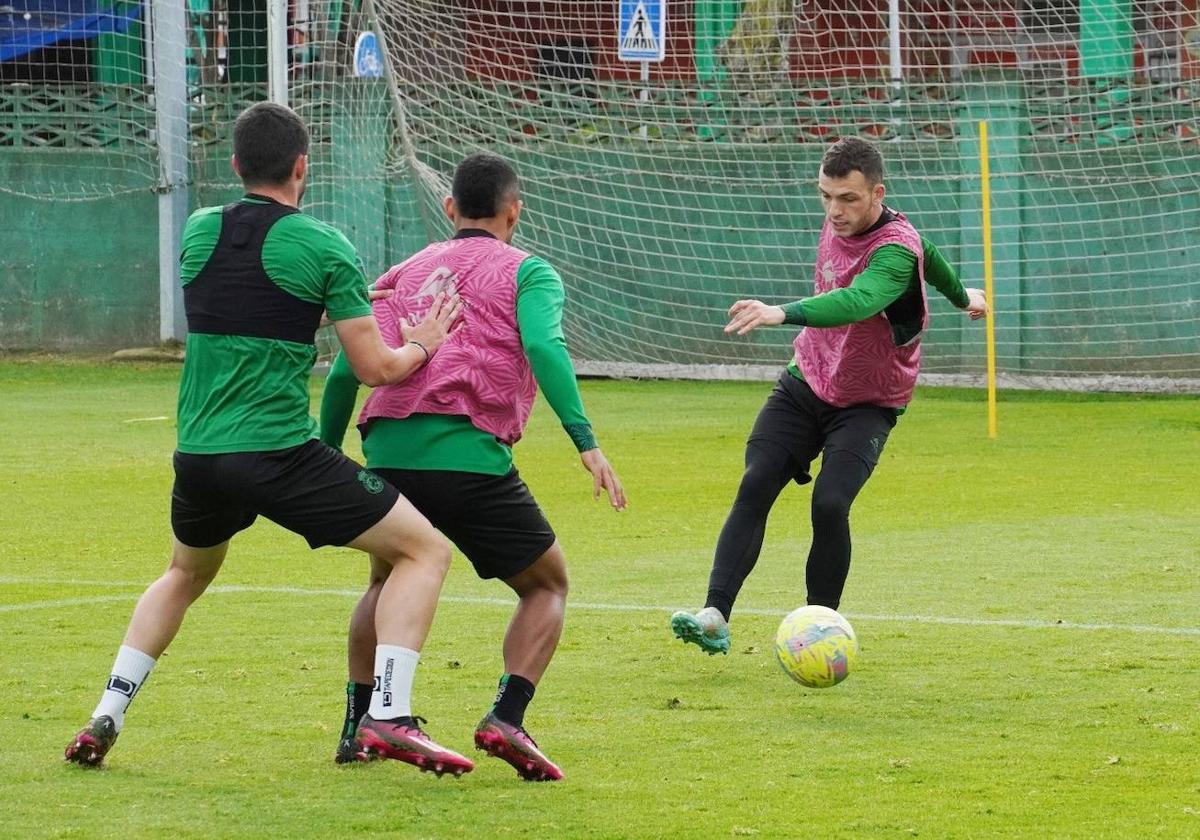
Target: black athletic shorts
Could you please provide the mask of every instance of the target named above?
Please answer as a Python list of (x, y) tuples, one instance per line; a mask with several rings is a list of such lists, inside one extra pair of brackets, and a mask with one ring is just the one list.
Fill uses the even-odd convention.
[(347, 544), (383, 519), (399, 498), (398, 492), (378, 476), (315, 439), (298, 446), (276, 451), (212, 454), (174, 453), (175, 482), (172, 493), (171, 517), (174, 534), (183, 544), (198, 548), (216, 546), (252, 524), (259, 514), (305, 538), (311, 547)]
[(375, 468), (374, 472), (392, 485), (463, 553), (473, 565), (479, 577), (507, 579), (526, 569), (554, 544), (556, 536), (530, 491), (515, 468), (503, 476), (456, 471)]
[(764, 446), (789, 458), (797, 484), (805, 484), (813, 480), (809, 471), (812, 462), (820, 452), (839, 451), (851, 453), (864, 461), (872, 470), (877, 464), (884, 445), (898, 418), (895, 409), (869, 404), (861, 404), (840, 408), (819, 399), (807, 383), (785, 370), (759, 413), (748, 440), (748, 446)]

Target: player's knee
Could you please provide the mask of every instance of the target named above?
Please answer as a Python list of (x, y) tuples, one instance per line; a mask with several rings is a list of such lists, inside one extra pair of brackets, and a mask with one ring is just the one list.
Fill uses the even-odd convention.
[(746, 466), (737, 495), (736, 504), (757, 507), (770, 507), (778, 494), (779, 480), (777, 467), (758, 461), (753, 461)]
[(541, 556), (535, 563), (515, 576), (504, 580), (522, 599), (534, 595), (549, 596), (565, 601), (569, 588), (569, 583), (564, 554), (557, 542)]
[[(387, 571), (401, 563), (414, 562), (438, 572), (444, 576), (449, 570), (451, 559), (451, 549), (446, 539), (431, 528), (428, 533), (398, 541), (388, 551), (380, 552), (376, 557), (388, 566)], [(376, 583), (375, 569), (373, 567), (371, 585)], [(387, 579), (385, 573), (379, 580)]]
[(553, 595), (565, 600), (569, 590), (569, 578), (564, 564), (560, 563), (555, 565), (543, 578), (541, 582), (541, 588)]
[(215, 577), (217, 570), (199, 569), (184, 566), (172, 565), (168, 573), (173, 577), (175, 585), (184, 591), (190, 599), (194, 601), (204, 592)]
[(537, 562), (529, 571), (532, 573), (528, 582), (527, 591), (538, 591), (565, 600), (569, 587), (569, 581), (565, 563), (565, 556), (556, 542)]
[(448, 572), (451, 562), (451, 550), (448, 541), (435, 531), (431, 534), (412, 545), (408, 546), (405, 552), (406, 557), (439, 572), (444, 577)]
[(828, 492), (815, 492), (812, 501), (812, 516), (814, 523), (836, 523), (848, 519), (851, 504), (851, 500), (841, 493)]
[(368, 591), (380, 589), (386, 581), (391, 571), (392, 566), (376, 557), (372, 556), (369, 572), (368, 583)]

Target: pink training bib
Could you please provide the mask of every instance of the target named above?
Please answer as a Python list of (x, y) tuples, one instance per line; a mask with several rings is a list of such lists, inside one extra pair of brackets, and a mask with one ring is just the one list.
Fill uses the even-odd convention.
[(896, 213), (897, 218), (870, 233), (852, 237), (837, 237), (827, 221), (823, 226), (818, 246), (815, 275), (815, 294), (849, 286), (853, 278), (864, 271), (872, 254), (883, 245), (901, 244), (917, 256), (923, 313), (920, 333), (903, 346), (896, 346), (889, 321), (883, 312), (862, 321), (838, 327), (823, 328), (805, 327), (794, 340), (795, 360), (806, 381), (818, 397), (828, 403), (840, 407), (864, 403), (896, 408), (904, 407), (910, 400), (920, 366), (920, 337), (928, 327), (928, 307), (924, 286), (924, 256), (920, 236), (904, 215)]
[(373, 308), (386, 344), (395, 348), (404, 344), (398, 322), (415, 323), (425, 316), (436, 294), (457, 292), (464, 301), (462, 320), (425, 366), (402, 383), (374, 388), (359, 418), (360, 427), (375, 417), (402, 419), (414, 414), (465, 415), (473, 425), (511, 446), (520, 439), (536, 396), (536, 383), (522, 346), (516, 316), (517, 272), (529, 254), (490, 236), (469, 236), (432, 244), (387, 272), (375, 283), (378, 289), (395, 289), (392, 298), (374, 301)]

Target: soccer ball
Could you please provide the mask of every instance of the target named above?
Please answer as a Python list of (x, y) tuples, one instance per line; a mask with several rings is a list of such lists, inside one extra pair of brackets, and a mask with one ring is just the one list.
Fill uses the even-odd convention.
[(859, 646), (854, 631), (848, 621), (836, 611), (823, 606), (810, 605), (796, 609), (784, 618), (777, 631), (775, 643), (776, 658), (785, 672), (802, 685), (813, 688), (830, 687), (844, 680), (857, 661)]

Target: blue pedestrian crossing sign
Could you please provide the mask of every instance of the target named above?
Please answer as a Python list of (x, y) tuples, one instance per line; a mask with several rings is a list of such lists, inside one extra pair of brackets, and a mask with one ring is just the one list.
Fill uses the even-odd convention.
[(664, 60), (666, 43), (666, 0), (619, 0), (618, 45), (618, 59), (625, 61), (655, 62)]

